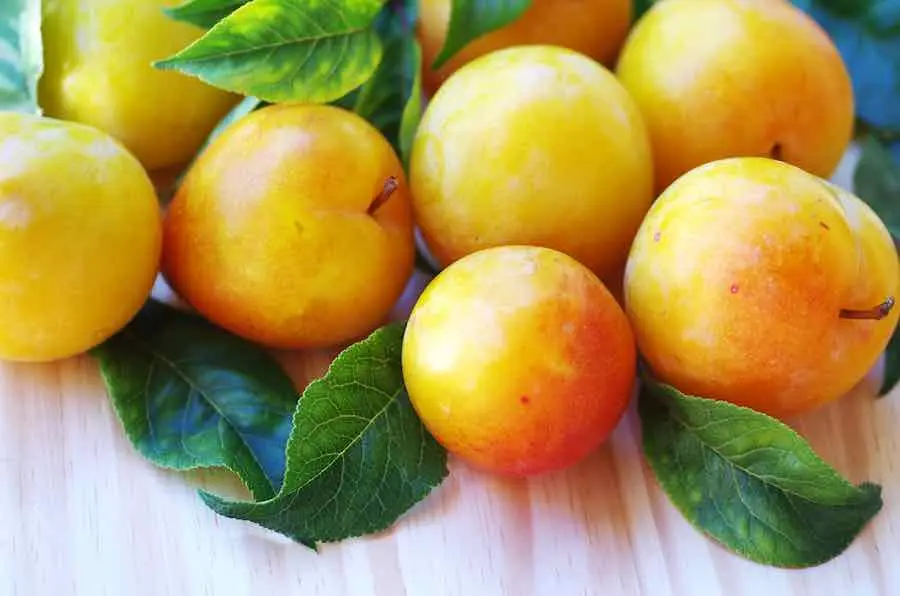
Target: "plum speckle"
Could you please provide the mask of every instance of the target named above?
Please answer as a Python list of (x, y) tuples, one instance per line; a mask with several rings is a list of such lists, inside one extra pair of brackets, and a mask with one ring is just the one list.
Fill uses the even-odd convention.
[(739, 288), (738, 284), (735, 283), (730, 286), (730, 290), (731, 294), (736, 294), (739, 292)]
[(656, 231), (653, 236), (654, 243), (655, 242), (659, 242), (661, 238), (661, 233), (660, 231)]
[(520, 403), (524, 405), (528, 405), (530, 403), (530, 399), (528, 396), (524, 395), (519, 398)]

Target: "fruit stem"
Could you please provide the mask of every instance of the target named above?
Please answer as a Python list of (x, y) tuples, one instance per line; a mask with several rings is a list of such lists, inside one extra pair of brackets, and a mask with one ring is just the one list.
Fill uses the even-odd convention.
[(770, 157), (775, 160), (783, 161), (783, 152), (782, 147), (780, 143), (775, 143), (770, 151)]
[(400, 184), (396, 176), (388, 176), (380, 193), (374, 198), (367, 211), (368, 215), (374, 215), (379, 208), (388, 201), (391, 196)]
[(895, 299), (891, 296), (880, 304), (868, 310), (861, 310), (841, 309), (839, 318), (861, 320), (880, 320), (888, 316), (891, 312), (895, 303)]

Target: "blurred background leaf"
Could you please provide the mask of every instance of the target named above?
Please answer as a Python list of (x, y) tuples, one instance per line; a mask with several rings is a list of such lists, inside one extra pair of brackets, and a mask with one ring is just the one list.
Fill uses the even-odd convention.
[(831, 36), (838, 48), (851, 74), (857, 106), (857, 117), (869, 126), (888, 131), (900, 132), (900, 0), (793, 0), (794, 4), (812, 16)]
[(1, 0), (0, 5), (0, 110), (18, 111), (37, 114), (41, 114), (37, 94), (37, 83), (43, 71), (43, 50), (41, 30), (41, 0)]

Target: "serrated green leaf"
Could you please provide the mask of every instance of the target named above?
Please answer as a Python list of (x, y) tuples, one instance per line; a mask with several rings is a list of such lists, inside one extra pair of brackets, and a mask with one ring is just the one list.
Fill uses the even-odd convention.
[(326, 103), (342, 97), (365, 82), (376, 70), (382, 58), (382, 44), (372, 25), (381, 7), (381, 0), (344, 0), (339, 3), (328, 0), (255, 0), (244, 5), (219, 22), (196, 41), (174, 56), (155, 63), (158, 68), (177, 71), (194, 76), (211, 85), (243, 95), (254, 96), (271, 103), (284, 102)]
[(533, 0), (452, 0), (450, 20), (444, 44), (430, 68), (439, 68), (471, 42), (480, 37), (498, 29), (520, 18), (531, 5)]
[(91, 353), (99, 362), (102, 376), (114, 408), (129, 440), (142, 455), (162, 467), (183, 470), (205, 467), (226, 467), (238, 475), (256, 499), (271, 498), (281, 486), (285, 468), (285, 451), (298, 394), (291, 380), (267, 352), (194, 316), (151, 301), (131, 324)]
[(728, 403), (686, 396), (669, 386), (646, 379), (642, 381), (639, 405), (645, 455), (658, 481), (676, 507), (692, 525), (733, 552), (758, 563), (785, 568), (811, 567), (825, 562), (842, 553), (882, 507), (881, 488), (873, 484), (852, 485), (818, 457), (805, 440), (785, 424), (753, 410)]
[(203, 28), (210, 28), (237, 9), (251, 0), (189, 0), (183, 4), (173, 7), (164, 9), (165, 13), (173, 19)]
[(310, 384), (298, 404), (287, 449), (287, 471), (281, 491), (271, 500), (255, 503), (230, 501), (208, 493), (201, 493), (207, 504), (220, 515), (250, 521), (294, 539), (312, 542), (337, 540), (377, 532), (387, 528), (438, 485), (447, 474), (445, 451), (427, 432), (408, 401), (401, 370), (401, 347), (405, 323), (394, 323), (378, 330), (364, 340), (344, 350), (333, 362), (326, 375)]
[(793, 0), (793, 4), (805, 11), (816, 20), (834, 41), (851, 75), (857, 114), (862, 120), (879, 128), (900, 129), (900, 63), (900, 0)]
[(41, 26), (41, 0), (4, 0), (0, 5), (0, 110), (42, 114), (39, 104), (37, 88), (39, 79), (43, 71), (43, 50)]

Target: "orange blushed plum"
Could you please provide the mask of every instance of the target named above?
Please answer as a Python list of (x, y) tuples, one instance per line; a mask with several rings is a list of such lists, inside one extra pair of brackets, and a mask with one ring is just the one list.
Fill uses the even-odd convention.
[(403, 373), (412, 403), (429, 431), (450, 451), (476, 467), (503, 475), (530, 475), (562, 469), (577, 462), (599, 446), (620, 421), (630, 397), (635, 375), (636, 353), (632, 331), (622, 309), (600, 280), (588, 269), (565, 254), (551, 249), (525, 246), (505, 246), (478, 251), (448, 266), (426, 289), (413, 309), (403, 340)]
[(891, 237), (883, 222), (863, 201), (842, 189), (789, 164), (765, 158), (729, 158), (698, 167), (676, 181), (656, 201), (638, 233), (627, 264), (624, 286), (626, 307), (642, 356), (660, 379), (693, 395), (729, 401), (780, 417), (798, 415), (814, 409), (847, 393), (875, 363), (895, 330), (900, 312), (888, 307), (900, 290), (900, 263)]

